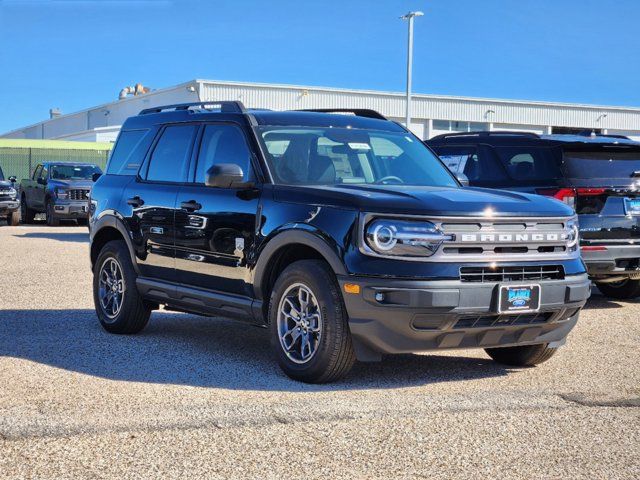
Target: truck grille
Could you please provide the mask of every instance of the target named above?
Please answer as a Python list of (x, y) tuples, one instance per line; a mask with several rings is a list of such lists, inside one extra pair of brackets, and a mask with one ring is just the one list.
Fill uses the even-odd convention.
[(536, 313), (531, 313), (516, 315), (498, 315), (472, 316), (459, 319), (453, 327), (455, 329), (480, 328), (497, 327), (515, 325), (519, 325), (540, 324), (548, 322), (554, 316), (556, 312), (540, 312)]
[(516, 266), (494, 267), (460, 267), (460, 280), (464, 282), (506, 282), (521, 281), (544, 280), (559, 280), (564, 279), (564, 268), (560, 265), (538, 265), (534, 266)]
[(72, 200), (88, 200), (88, 198), (90, 191), (89, 189), (71, 189), (73, 190), (69, 190), (69, 199)]

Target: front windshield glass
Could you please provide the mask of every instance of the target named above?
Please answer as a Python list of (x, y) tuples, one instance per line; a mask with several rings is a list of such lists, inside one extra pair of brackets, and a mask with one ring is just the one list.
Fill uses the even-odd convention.
[(267, 159), (276, 183), (295, 185), (312, 185), (361, 184), (428, 186), (459, 186), (453, 177), (432, 152), (416, 138), (406, 133), (342, 128), (316, 127), (260, 127), (259, 132), (267, 152)]
[(50, 178), (58, 180), (91, 180), (94, 173), (102, 173), (99, 167), (88, 165), (68, 165), (60, 164), (58, 165), (52, 165), (50, 171)]

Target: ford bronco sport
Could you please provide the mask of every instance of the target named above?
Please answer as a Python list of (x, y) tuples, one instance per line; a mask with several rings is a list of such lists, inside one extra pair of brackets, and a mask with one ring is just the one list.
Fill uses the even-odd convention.
[(456, 348), (484, 348), (495, 361), (527, 367), (547, 360), (567, 338), (591, 289), (579, 251), (575, 213), (568, 205), (540, 196), (462, 187), (436, 156), (408, 130), (371, 110), (289, 111), (246, 110), (240, 102), (210, 102), (150, 108), (125, 121), (104, 174), (96, 183), (90, 198), (91, 262), (94, 274), (93, 292), (98, 319), (107, 331), (126, 335), (143, 330), (153, 309), (164, 308), (212, 316), (225, 316), (268, 327), (276, 357), (285, 373), (298, 380), (320, 383), (335, 380), (346, 374), (356, 360), (375, 361), (385, 354)]
[(496, 188), (546, 195), (558, 199), (576, 210), (579, 219), (582, 257), (593, 280), (603, 294), (613, 298), (626, 299), (640, 296), (640, 143), (618, 136), (546, 135), (540, 136), (532, 133), (510, 132), (473, 132), (438, 136), (428, 142), (455, 174), (464, 173), (472, 186)]

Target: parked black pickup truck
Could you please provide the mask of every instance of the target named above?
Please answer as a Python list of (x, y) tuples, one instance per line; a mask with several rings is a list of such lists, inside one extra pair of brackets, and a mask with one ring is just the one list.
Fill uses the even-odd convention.
[(7, 218), (7, 225), (16, 226), (19, 222), (19, 202), (17, 199), (17, 191), (15, 187), (16, 178), (12, 176), (7, 179), (5, 179), (2, 169), (0, 167), (0, 218)]
[(20, 202), (22, 223), (32, 223), (37, 213), (46, 213), (47, 224), (53, 226), (58, 225), (61, 219), (74, 219), (80, 222), (86, 222), (88, 214), (88, 199), (93, 183), (94, 175), (103, 173), (97, 165), (85, 163), (59, 163), (47, 162), (37, 166), (31, 178), (22, 180)]
[(418, 137), (372, 110), (288, 111), (246, 110), (240, 102), (210, 102), (148, 109), (125, 121), (105, 173), (96, 183), (90, 198), (91, 261), (94, 274), (94, 298), (98, 319), (109, 333), (132, 334), (142, 330), (159, 304), (175, 310), (214, 316), (227, 316), (269, 328), (276, 358), (289, 377), (309, 382), (327, 382), (344, 376), (356, 360), (375, 361), (388, 354), (455, 348), (484, 348), (495, 361), (528, 367), (550, 359), (574, 326), (591, 290), (579, 250), (575, 212), (568, 205), (537, 195), (463, 187)]

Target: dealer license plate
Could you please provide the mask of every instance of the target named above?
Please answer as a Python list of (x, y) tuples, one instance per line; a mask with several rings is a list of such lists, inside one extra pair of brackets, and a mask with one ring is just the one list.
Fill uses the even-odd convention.
[(500, 286), (498, 303), (499, 307), (499, 313), (507, 314), (512, 313), (537, 312), (540, 307), (540, 286), (536, 284), (530, 285)]
[(640, 199), (635, 199), (625, 198), (624, 201), (625, 209), (625, 213), (628, 215), (640, 215)]

